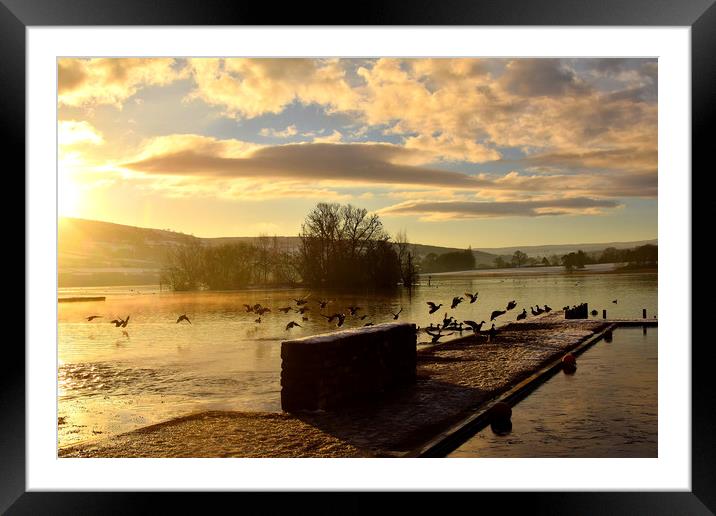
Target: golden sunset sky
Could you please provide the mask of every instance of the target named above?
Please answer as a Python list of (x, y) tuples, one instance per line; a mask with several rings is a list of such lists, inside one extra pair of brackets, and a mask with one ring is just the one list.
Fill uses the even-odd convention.
[(657, 238), (657, 61), (653, 59), (365, 59), (74, 58), (58, 60), (58, 178), (60, 215), (179, 231), (200, 236), (296, 235), (307, 212), (319, 201), (350, 203), (379, 213), (389, 232), (405, 229), (412, 242), (459, 247), (486, 247), (637, 240)]

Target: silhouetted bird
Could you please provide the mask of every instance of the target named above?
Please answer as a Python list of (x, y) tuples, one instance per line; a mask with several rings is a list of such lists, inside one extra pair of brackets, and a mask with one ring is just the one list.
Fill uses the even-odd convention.
[(462, 297), (454, 297), (452, 301), (451, 308), (454, 309), (465, 299)]
[(294, 299), (294, 300), (298, 306), (304, 305), (304, 304), (308, 303), (308, 299), (306, 299), (310, 296), (304, 296), (297, 299)]
[(506, 310), (508, 311), (514, 309), (516, 306), (516, 302), (517, 301), (513, 300), (507, 303)]
[(492, 326), (488, 332), (488, 341), (492, 341), (492, 340), (496, 335), (498, 332), (493, 322)]
[(569, 306), (565, 306), (564, 305), (563, 310), (567, 311), (565, 310), (569, 310)]
[(121, 326), (123, 328), (127, 326), (130, 317), (129, 315), (122, 321)]
[(545, 304), (544, 307), (544, 312), (546, 313), (550, 313), (548, 312), (552, 311), (552, 308)]
[(348, 306), (347, 309), (348, 309), (351, 316), (352, 316), (356, 315), (357, 311), (360, 310), (361, 307), (355, 306)]
[(323, 317), (326, 318), (329, 323), (337, 319), (337, 326), (340, 327), (344, 324), (344, 322), (346, 315), (342, 313), (336, 313), (330, 316), (327, 316), (323, 314), (319, 314)]
[(516, 320), (521, 320), (526, 319), (527, 315), (526, 309), (523, 308), (523, 311), (519, 314), (517, 315)]
[[(124, 319), (118, 318), (111, 321), (109, 322), (116, 325), (114, 326), (117, 327), (121, 327), (124, 325), (126, 326)], [(127, 319), (129, 317), (128, 315)]]
[(367, 323), (366, 324), (365, 322), (364, 327), (373, 326), (374, 324), (373, 322), (369, 322)]
[(448, 315), (446, 312), (443, 321), (443, 327), (445, 327), (449, 325), (453, 319), (453, 317), (452, 316), (448, 317)]
[(470, 320), (467, 320), (463, 322), (472, 329), (475, 334), (479, 334), (482, 326), (485, 322), (484, 320), (479, 323), (479, 324), (474, 321)]
[(310, 319), (306, 316), (303, 316), (302, 319), (302, 321), (307, 321)]
[(256, 313), (261, 316), (262, 316), (266, 313), (272, 312), (271, 311), (271, 309), (267, 307), (261, 307), (257, 310), (255, 310), (255, 314)]
[(280, 311), (284, 313), (284, 314), (288, 313), (291, 309), (291, 308), (289, 305), (288, 307), (284, 307), (277, 309)]
[(531, 308), (531, 312), (533, 316), (536, 316), (540, 314), (540, 312), (534, 309), (536, 308), (532, 307)]
[(448, 336), (453, 334), (452, 332), (448, 334), (442, 334), (442, 329), (438, 329), (437, 333), (434, 333), (430, 331), (426, 330), (426, 333), (432, 337), (431, 341), (432, 343), (436, 343), (440, 340), (439, 339), (445, 336)]
[(477, 300), (478, 296), (479, 293), (477, 292), (476, 291), (474, 295), (470, 293), (468, 293), (466, 292), (465, 294), (470, 300), (471, 305), (473, 303)]
[(252, 306), (254, 312), (258, 312), (262, 307), (263, 306), (259, 303), (257, 303)]
[(617, 304), (618, 304), (618, 300), (616, 299), (615, 298), (612, 302), (612, 303)]
[(301, 327), (301, 325), (299, 323), (292, 321), (287, 324), (285, 329), (288, 331), (289, 330), (294, 327)]
[(490, 321), (491, 321), (502, 315), (506, 313), (506, 311), (500, 310), (496, 310), (491, 313)]
[(191, 322), (185, 313), (184, 315), (179, 316), (176, 322), (176, 323), (180, 323), (181, 321), (186, 320), (190, 325), (191, 323)]
[(403, 310), (403, 307), (401, 307), (399, 311), (397, 313), (389, 312), (393, 315), (393, 319), (396, 320), (398, 319), (399, 315)]
[(330, 301), (326, 300), (319, 300), (318, 302), (321, 309), (324, 309)]
[(545, 312), (544, 311), (539, 305), (535, 305), (535, 309), (537, 313), (537, 314), (541, 314)]
[(87, 321), (91, 321), (96, 318), (100, 318), (103, 316), (99, 315), (92, 315), (94, 316), (89, 316), (85, 319), (87, 319)]
[(439, 308), (443, 306), (442, 303), (437, 305), (433, 302), (427, 302), (427, 304), (429, 307), (429, 313), (432, 314), (438, 310)]
[(261, 317), (260, 316), (253, 322), (258, 323), (260, 324), (261, 322)]

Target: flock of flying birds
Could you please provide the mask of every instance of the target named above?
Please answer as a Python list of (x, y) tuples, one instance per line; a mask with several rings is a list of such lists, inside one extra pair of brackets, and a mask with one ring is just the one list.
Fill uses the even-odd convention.
[[(441, 324), (431, 324), (423, 330), (432, 338), (431, 342), (436, 343), (443, 337), (451, 335), (456, 332), (471, 331), (477, 336), (482, 333), (482, 327), (485, 321), (478, 323), (472, 320), (464, 320), (460, 322), (446, 312)], [(343, 327), (347, 317), (357, 320), (363, 321), (369, 318), (368, 314), (359, 314), (363, 307), (350, 305), (343, 311), (338, 311), (329, 315), (322, 313), (332, 301), (324, 299), (318, 299), (317, 304), (320, 316), (326, 319), (328, 323), (336, 322), (336, 327)], [(302, 323), (309, 320), (308, 314), (312, 309), (308, 306), (310, 294), (294, 299), (295, 306), (290, 305), (276, 309), (285, 314), (291, 312), (302, 315)], [(265, 314), (271, 313), (272, 309), (257, 303), (253, 305), (243, 304), (246, 313), (258, 315), (254, 322), (260, 324)], [(450, 304), (450, 309), (456, 309), (459, 304), (468, 299), (470, 304), (475, 303), (478, 299), (479, 292), (472, 293), (466, 292), (465, 297), (455, 296)], [(490, 317), (491, 322), (515, 308), (518, 303), (514, 300), (510, 300), (504, 310), (493, 310)], [(542, 308), (538, 305), (529, 308), (534, 317), (552, 310), (546, 303)], [(109, 322), (117, 327), (126, 328), (130, 318), (128, 314), (124, 319), (119, 317)], [(438, 304), (428, 300), (429, 314), (433, 314), (443, 307), (442, 303)], [(296, 327), (302, 327), (298, 321), (290, 320), (285, 327), (286, 332)], [(493, 322), (491, 328), (485, 332), (490, 340), (496, 335), (497, 330)], [(186, 322), (192, 324), (186, 313), (177, 318), (176, 323)], [(389, 312), (394, 321), (398, 319), (404, 308), (402, 307), (396, 312)], [(524, 307), (522, 312), (517, 315), (516, 320), (526, 319), (528, 315), (527, 311)], [(89, 321), (103, 317), (100, 315), (92, 315), (85, 318)], [(363, 324), (364, 327), (373, 326), (373, 321), (368, 321)], [(124, 337), (129, 338), (127, 330), (122, 330)], [(420, 331), (420, 327), (416, 327), (416, 331)]]
[[(115, 325), (116, 327), (126, 328), (130, 318), (130, 315), (128, 315), (123, 319), (119, 317), (110, 321), (110, 323)], [(182, 314), (177, 318), (176, 322), (177, 324), (183, 321), (185, 321), (190, 324), (192, 324), (186, 314)], [(85, 318), (89, 322), (90, 322), (98, 318), (104, 317), (100, 315), (92, 315)], [(129, 334), (126, 330), (122, 330), (123, 337), (130, 338)]]
[[(464, 320), (460, 322), (446, 312), (441, 325), (431, 323), (424, 331), (432, 337), (431, 343), (437, 343), (441, 337), (452, 335), (456, 331), (460, 333), (470, 330), (477, 336), (482, 332), (482, 327), (485, 323), (484, 320), (479, 323), (472, 320)], [(470, 304), (474, 303), (478, 300), (479, 292), (472, 293), (466, 292), (465, 297), (459, 296), (454, 296), (449, 308), (454, 309), (467, 298)], [(496, 320), (499, 316), (503, 315), (517, 306), (516, 300), (511, 300), (507, 304), (504, 310), (495, 310), (491, 312), (490, 321)], [(550, 312), (552, 309), (545, 304), (543, 308), (537, 305), (531, 308), (532, 315), (536, 316), (541, 314)], [(428, 301), (429, 315), (436, 312), (444, 305)], [(497, 330), (493, 322), (491, 327), (486, 333), (490, 341), (497, 334)], [(523, 307), (523, 311), (517, 315), (516, 320), (524, 320), (527, 316), (527, 311)], [(449, 333), (442, 333), (446, 330), (454, 330)]]

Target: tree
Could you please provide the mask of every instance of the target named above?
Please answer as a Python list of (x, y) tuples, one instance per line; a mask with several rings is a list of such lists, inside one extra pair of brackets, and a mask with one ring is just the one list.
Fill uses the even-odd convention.
[(527, 254), (519, 250), (518, 250), (514, 252), (511, 261), (514, 267), (521, 267), (526, 262), (528, 258)]
[(410, 246), (406, 230), (400, 230), (395, 237), (395, 243), (398, 250), (398, 258), (400, 263), (401, 273), (401, 279), (404, 286), (410, 288), (417, 282), (417, 271), (414, 257), (414, 253)]
[(319, 203), (307, 216), (302, 226), (299, 236), (301, 240), (298, 259), (298, 268), (304, 281), (308, 284), (316, 286), (341, 287), (376, 286), (395, 286), (400, 281), (401, 273), (400, 261), (397, 252), (390, 241), (390, 237), (385, 231), (378, 215), (369, 214), (367, 210), (349, 205), (340, 205), (336, 203)]
[(508, 266), (507, 262), (505, 260), (502, 256), (498, 256), (494, 259), (495, 267), (498, 268), (504, 268)]

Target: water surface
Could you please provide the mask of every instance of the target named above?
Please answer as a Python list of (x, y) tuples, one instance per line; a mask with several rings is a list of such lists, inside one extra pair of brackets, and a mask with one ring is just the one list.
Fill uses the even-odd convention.
[[(412, 292), (402, 289), (389, 293), (351, 295), (332, 292), (292, 290), (259, 290), (181, 293), (161, 292), (152, 287), (62, 288), (60, 296), (105, 295), (105, 302), (58, 303), (58, 424), (60, 445), (122, 432), (200, 410), (216, 409), (280, 411), (280, 344), (282, 340), (332, 331), (337, 328), (319, 316), (318, 298), (332, 301), (322, 313), (345, 312), (348, 305), (362, 306), (356, 317), (347, 317), (343, 328), (356, 328), (368, 323), (389, 322), (402, 307), (398, 320), (424, 325), (440, 323), (446, 312), (461, 320), (488, 320), (492, 310), (501, 309), (514, 298), (518, 307), (498, 319), (498, 326), (514, 319), (521, 308), (544, 303), (556, 308), (585, 301), (600, 311), (606, 307), (610, 317), (641, 317), (641, 308), (647, 308), (650, 318), (657, 310), (657, 277), (656, 273), (498, 275), (477, 271), (469, 273), (432, 275), (429, 287), (425, 276)], [(276, 308), (296, 305), (294, 299), (309, 293), (307, 321), (293, 311), (285, 315)], [(256, 323), (257, 315), (244, 312), (243, 303), (268, 305), (273, 311)], [(473, 304), (465, 301), (454, 310), (448, 309), (453, 296), (479, 291), (478, 301)], [(125, 337), (109, 320), (130, 315)], [(429, 316), (426, 300), (445, 305), (436, 313)], [(193, 323), (175, 324), (178, 315), (186, 313)], [(284, 329), (289, 320), (298, 322), (302, 328)], [(89, 323), (85, 318), (91, 314), (104, 316)], [(419, 341), (430, 340), (423, 335)]]
[(657, 328), (648, 328), (645, 336), (640, 328), (622, 328), (614, 331), (612, 343), (601, 340), (577, 358), (578, 368), (574, 375), (558, 373), (513, 407), (512, 430), (508, 435), (497, 435), (488, 426), (452, 453), (449, 457), (575, 457), (587, 458), (610, 457), (631, 457), (652, 458), (658, 456), (657, 379)]

